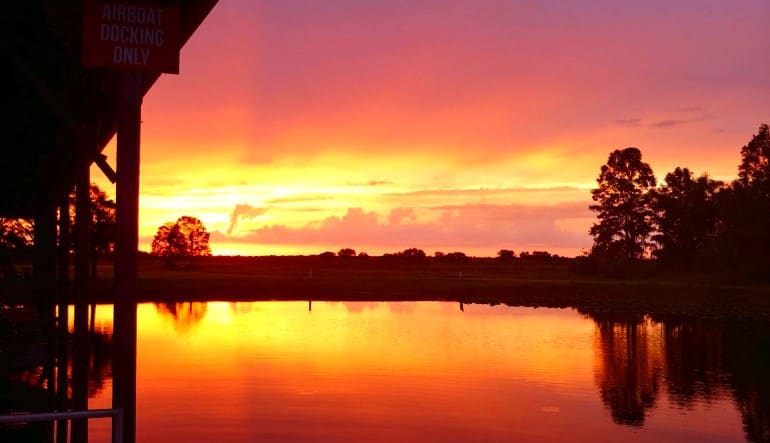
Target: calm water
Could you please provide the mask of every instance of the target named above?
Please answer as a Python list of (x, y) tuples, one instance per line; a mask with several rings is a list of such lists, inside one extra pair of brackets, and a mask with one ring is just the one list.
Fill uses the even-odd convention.
[[(543, 441), (562, 442), (587, 441), (681, 441), (718, 442), (767, 441), (770, 437), (770, 333), (767, 329), (699, 322), (665, 321), (584, 314), (569, 310), (506, 307), (432, 302), (369, 303), (365, 302), (314, 302), (280, 302), (229, 303), (217, 302), (168, 305), (142, 304), (138, 310), (137, 440), (141, 442), (253, 442), (424, 441), (447, 442)], [(111, 398), (110, 361), (95, 354), (90, 408), (109, 407)], [(107, 341), (111, 330), (111, 306), (98, 307), (95, 326)], [(92, 441), (109, 441), (109, 421), (94, 421), (91, 425)]]

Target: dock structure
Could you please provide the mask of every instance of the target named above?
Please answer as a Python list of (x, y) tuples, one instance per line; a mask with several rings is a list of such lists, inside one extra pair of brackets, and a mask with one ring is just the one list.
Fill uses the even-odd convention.
[[(50, 327), (49, 361), (64, 366), (64, 377), (52, 363), (47, 385), (54, 399), (51, 408), (87, 409), (87, 398), (80, 394), (88, 378), (87, 352), (83, 351), (82, 340), (87, 340), (87, 318), (90, 204), (89, 191), (91, 165), (96, 164), (116, 186), (116, 222), (114, 323), (113, 338), (113, 408), (123, 410), (121, 437), (125, 443), (135, 442), (136, 322), (136, 300), (141, 102), (162, 72), (179, 73), (179, 51), (216, 4), (218, 0), (92, 0), (72, 1), (50, 0), (15, 0), (4, 3), (0, 23), (0, 58), (4, 73), (2, 121), (3, 145), (0, 161), (0, 218), (26, 218), (34, 221), (33, 276), (36, 290), (29, 294), (29, 305), (35, 305), (41, 320)], [(75, 304), (75, 344), (72, 357), (72, 398), (67, 398), (66, 362), (67, 306)], [(74, 281), (70, 283), (70, 210), (69, 195), (75, 191)], [(72, 441), (87, 441), (85, 421), (72, 421)], [(117, 135), (117, 159), (108, 159), (101, 153), (109, 141)], [(61, 426), (51, 441), (67, 441), (66, 426)]]

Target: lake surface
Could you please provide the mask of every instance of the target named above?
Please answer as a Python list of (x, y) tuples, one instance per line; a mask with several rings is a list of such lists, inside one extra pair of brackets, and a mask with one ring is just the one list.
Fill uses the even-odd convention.
[[(765, 325), (754, 326), (601, 314), (585, 314), (569, 309), (542, 309), (435, 302), (313, 302), (311, 311), (308, 302), (141, 304), (138, 309), (137, 442), (224, 442), (285, 441), (289, 442), (388, 441), (481, 442), (524, 441), (666, 442), (670, 441), (729, 442), (770, 441), (770, 332)], [(109, 357), (95, 355), (89, 402), (90, 408), (110, 407), (111, 385)], [(94, 330), (107, 341), (112, 333), (111, 306), (98, 306)], [(91, 442), (109, 441), (109, 421), (91, 421)]]

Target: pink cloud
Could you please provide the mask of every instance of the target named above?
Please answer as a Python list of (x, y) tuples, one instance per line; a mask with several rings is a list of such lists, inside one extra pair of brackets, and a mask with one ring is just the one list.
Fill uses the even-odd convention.
[(586, 221), (585, 230), (568, 230), (560, 226), (560, 221), (570, 220), (589, 219), (592, 215), (583, 202), (548, 206), (506, 205), (459, 205), (435, 207), (428, 210), (438, 214), (433, 221), (417, 221), (414, 210), (409, 208), (398, 208), (385, 215), (359, 208), (351, 208), (342, 216), (332, 216), (312, 222), (300, 228), (295, 228), (282, 225), (269, 225), (253, 230), (245, 236), (227, 236), (220, 232), (213, 232), (211, 241), (265, 244), (288, 244), (349, 247), (376, 247), (382, 250), (399, 250), (407, 247), (430, 248), (455, 248), (488, 249), (491, 256), (502, 247), (522, 249), (543, 248), (548, 245), (559, 250), (569, 249), (575, 251), (590, 246), (590, 239), (587, 234), (591, 221)]

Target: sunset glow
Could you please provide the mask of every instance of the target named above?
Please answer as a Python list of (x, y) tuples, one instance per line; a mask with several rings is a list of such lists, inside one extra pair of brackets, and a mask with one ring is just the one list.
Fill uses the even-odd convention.
[[(183, 440), (208, 440), (226, 435), (231, 441), (273, 439), (277, 441), (359, 441), (363, 435), (371, 441), (408, 441), (419, 435), (423, 441), (517, 441), (527, 437), (537, 441), (563, 441), (565, 428), (592, 441), (649, 441), (661, 436), (709, 435), (720, 441), (737, 441), (741, 427), (739, 411), (731, 405), (730, 391), (717, 384), (685, 403), (676, 403), (676, 389), (666, 389), (666, 374), (675, 377), (681, 369), (678, 353), (665, 350), (687, 342), (665, 334), (665, 325), (648, 320), (634, 325), (598, 323), (569, 309), (539, 309), (471, 304), (447, 302), (314, 302), (289, 302), (230, 302), (143, 304), (138, 306), (138, 362), (137, 367), (138, 441), (167, 441), (175, 436)], [(90, 407), (109, 407), (111, 379), (105, 379), (105, 389), (89, 400)], [(92, 422), (92, 436), (108, 436), (109, 423)], [(97, 324), (111, 328), (105, 305), (97, 308)], [(683, 418), (697, 419), (697, 430), (681, 427)], [(626, 417), (642, 421), (633, 425), (616, 422)]]
[[(499, 249), (542, 250), (573, 256), (591, 247), (590, 190), (610, 150), (638, 146), (659, 179), (679, 165), (726, 180), (735, 177), (740, 149), (767, 118), (769, 64), (760, 60), (770, 49), (770, 29), (765, 24), (770, 8), (766, 0), (592, 1), (566, 4), (560, 1), (343, 1), (331, 6), (323, 2), (221, 0), (181, 52), (181, 75), (163, 75), (143, 101), (140, 248), (147, 251), (158, 226), (186, 214), (200, 218), (211, 233), (213, 254), (312, 254), (349, 247), (375, 255), (417, 246), (427, 252), (460, 250), (472, 255), (493, 256)], [(114, 197), (114, 189), (94, 168), (93, 179)], [(105, 150), (114, 165), (114, 145)]]
[[(153, 342), (169, 341), (168, 345), (146, 350), (157, 353), (141, 364), (144, 371), (153, 372), (156, 365), (164, 365), (171, 357), (193, 373), (197, 371), (195, 361), (181, 362), (179, 358), (195, 358), (200, 355), (217, 355), (223, 345), (244, 349), (222, 354), (238, 360), (240, 364), (224, 365), (222, 370), (244, 370), (244, 364), (259, 360), (259, 354), (277, 355), (281, 353), (292, 359), (308, 358), (308, 350), (312, 350), (309, 361), (304, 362), (305, 366), (281, 367), (280, 371), (286, 377), (286, 371), (296, 372), (297, 377), (310, 371), (333, 372), (372, 359), (371, 348), (381, 349), (378, 359), (392, 363), (395, 369), (428, 376), (436, 372), (444, 373), (457, 367), (465, 357), (448, 352), (455, 340), (465, 342), (479, 339), (462, 329), (461, 325), (448, 331), (449, 318), (455, 318), (457, 305), (443, 306), (414, 302), (391, 303), (387, 307), (377, 303), (318, 302), (313, 305), (317, 314), (338, 326), (309, 337), (307, 329), (318, 327), (307, 309), (307, 302), (215, 303), (178, 303), (179, 311), (172, 318), (164, 307), (144, 305), (140, 309), (156, 309), (157, 315), (142, 311), (142, 329)], [(524, 343), (505, 345), (511, 352), (493, 356), (480, 354), (478, 364), (493, 372), (498, 368), (505, 371), (516, 370), (538, 377), (544, 371), (566, 375), (588, 365), (591, 357), (586, 352), (594, 327), (581, 319), (566, 320), (556, 312), (541, 315), (516, 317), (516, 323), (529, 331), (540, 340), (547, 341), (567, 332), (583, 336), (579, 349), (565, 348), (558, 354)], [(493, 315), (490, 308), (481, 326), (490, 330), (510, 328), (510, 318)], [(193, 352), (175, 357), (171, 330), (186, 335), (185, 347), (193, 348)], [(406, 341), (404, 337), (416, 331), (440, 331), (447, 336), (434, 336), (418, 342)], [(429, 312), (440, 319), (441, 324), (415, 326), (415, 318), (425, 319)], [(528, 359), (520, 359), (514, 350), (527, 349)], [(365, 331), (350, 332), (361, 324), (370, 324)], [(467, 325), (477, 325), (478, 319), (471, 317), (466, 320)], [(484, 316), (484, 306), (472, 309)], [(271, 367), (262, 367), (260, 371), (271, 371)], [(248, 336), (238, 331), (249, 330)], [(353, 382), (340, 380), (347, 386)]]

